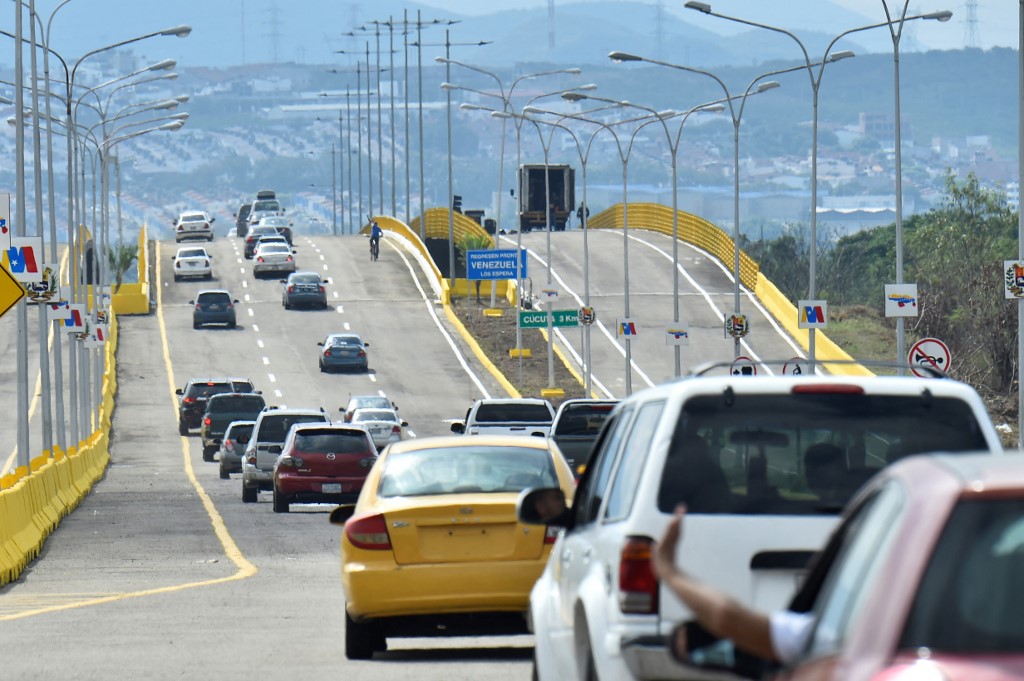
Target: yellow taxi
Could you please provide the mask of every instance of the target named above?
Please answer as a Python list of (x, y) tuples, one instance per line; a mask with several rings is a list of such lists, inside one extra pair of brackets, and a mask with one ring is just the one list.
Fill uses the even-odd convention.
[(543, 569), (559, 530), (518, 522), (516, 503), (524, 490), (537, 487), (558, 487), (571, 499), (575, 483), (570, 466), (546, 438), (522, 436), (441, 436), (395, 442), (384, 449), (368, 475), (356, 504), (338, 507), (331, 514), (330, 523), (343, 526), (341, 545), (341, 574), (346, 603), (346, 657), (365, 660), (386, 649), (386, 637), (467, 636), (526, 634), (530, 591)]

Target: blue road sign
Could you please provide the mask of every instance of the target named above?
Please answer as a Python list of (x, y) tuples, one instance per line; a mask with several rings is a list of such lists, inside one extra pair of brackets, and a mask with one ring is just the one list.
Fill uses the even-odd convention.
[[(516, 249), (489, 249), (468, 251), (467, 256), (467, 280), (487, 280), (516, 279)], [(527, 277), (527, 251), (523, 248), (521, 258), (521, 270), (518, 278), (522, 279)]]

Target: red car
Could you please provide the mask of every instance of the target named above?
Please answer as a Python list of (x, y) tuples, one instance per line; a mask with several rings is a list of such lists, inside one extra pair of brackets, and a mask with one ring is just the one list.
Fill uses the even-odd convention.
[(280, 451), (273, 469), (273, 511), (280, 513), (288, 512), (291, 503), (354, 503), (360, 492), (366, 477), (377, 458), (377, 450), (368, 432), (363, 428), (347, 425), (316, 423), (303, 423), (292, 426), (283, 445), (270, 447), (271, 452)]
[[(790, 609), (812, 613), (816, 623), (800, 661), (768, 677), (778, 681), (999, 681), (1024, 678), (1024, 454), (1010, 453), (1004, 456), (980, 455), (937, 455), (908, 457), (882, 470), (848, 505), (843, 520), (814, 562)], [(625, 647), (624, 656), (635, 663), (651, 651), (650, 640)], [(691, 678), (695, 668), (673, 662), (675, 668), (657, 676), (672, 679)], [(700, 678), (737, 678), (731, 674)]]

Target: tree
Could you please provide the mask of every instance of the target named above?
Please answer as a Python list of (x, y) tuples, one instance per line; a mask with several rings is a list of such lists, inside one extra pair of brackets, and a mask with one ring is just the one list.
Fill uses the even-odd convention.
[(123, 283), (124, 276), (132, 266), (138, 257), (137, 246), (133, 244), (118, 243), (108, 251), (108, 262), (110, 270), (114, 277), (114, 287), (112, 292), (116, 294)]
[[(458, 252), (457, 256), (463, 267), (463, 271), (468, 273), (468, 252), (474, 250), (484, 250), (492, 248), (494, 243), (490, 235), (470, 233), (465, 235), (457, 241), (456, 246)], [(480, 288), (482, 281), (476, 280), (475, 288), (477, 304), (481, 302), (480, 297)]]

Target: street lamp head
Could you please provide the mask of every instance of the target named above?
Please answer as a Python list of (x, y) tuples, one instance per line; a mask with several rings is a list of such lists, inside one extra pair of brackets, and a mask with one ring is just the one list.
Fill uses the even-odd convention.
[(933, 19), (942, 22), (946, 22), (950, 20), (952, 16), (952, 12), (947, 10), (942, 11), (938, 11), (922, 15), (922, 19)]
[(833, 62), (848, 58), (851, 58), (855, 56), (855, 53), (851, 51), (841, 51), (833, 54), (829, 56), (828, 61)]
[(513, 118), (513, 115), (507, 112), (499, 111), (491, 111), (491, 118), (500, 118), (504, 119)]
[(189, 100), (189, 95), (185, 94), (181, 95), (179, 95), (173, 98), (175, 100), (179, 102), (180, 103), (187, 103)]
[(596, 90), (598, 86), (593, 83), (589, 83), (572, 89), (578, 91), (591, 91)]
[(777, 81), (768, 81), (758, 85), (757, 92), (759, 93), (763, 92), (780, 87), (780, 83)]
[(567, 101), (572, 102), (577, 102), (583, 100), (588, 99), (588, 95), (578, 92), (566, 92), (562, 94), (562, 98)]
[(671, 118), (675, 116), (679, 115), (680, 112), (673, 110), (669, 109), (664, 111), (656, 112), (656, 117), (664, 119), (665, 118)]
[(564, 69), (564, 73), (575, 75), (579, 75), (583, 71), (578, 67), (572, 67), (570, 68)]
[(435, 62), (444, 64), (449, 62), (450, 60), (444, 57), (440, 56), (436, 56), (435, 58)]
[(697, 111), (705, 112), (718, 113), (725, 111), (725, 105), (721, 103), (711, 105), (698, 107)]
[(187, 120), (191, 115), (187, 112), (180, 112), (170, 115), (169, 117), (176, 120), (183, 121)]
[(176, 65), (176, 60), (172, 59), (166, 59), (152, 65), (145, 69), (147, 71), (168, 70), (173, 69)]
[(523, 110), (523, 114), (543, 114), (547, 113), (547, 111), (538, 107), (534, 106), (526, 106)]
[(180, 103), (177, 99), (169, 99), (158, 103), (152, 109), (159, 110), (175, 109)]
[(614, 51), (608, 54), (610, 59), (617, 62), (638, 61), (643, 61), (642, 57), (628, 53), (616, 51)]
[(689, 9), (693, 9), (707, 14), (711, 14), (711, 7), (708, 3), (698, 2), (694, 0), (691, 0), (685, 3), (684, 7)]
[(175, 131), (179, 129), (184, 126), (185, 122), (184, 120), (176, 120), (171, 122), (164, 124), (158, 127), (157, 130)]
[(159, 35), (166, 36), (175, 36), (181, 38), (187, 37), (192, 32), (192, 27), (187, 25), (182, 25), (159, 32)]

